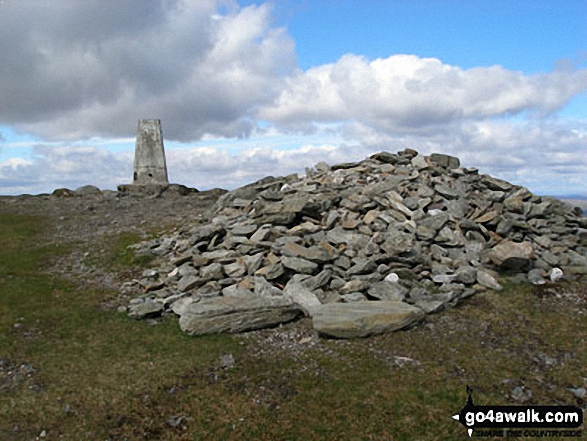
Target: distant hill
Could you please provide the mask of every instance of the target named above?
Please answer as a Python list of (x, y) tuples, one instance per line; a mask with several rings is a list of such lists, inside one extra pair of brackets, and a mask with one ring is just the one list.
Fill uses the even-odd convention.
[(558, 198), (560, 199), (575, 206), (581, 207), (580, 208), (584, 211), (582, 212), (587, 212), (587, 198), (577, 197), (562, 197)]

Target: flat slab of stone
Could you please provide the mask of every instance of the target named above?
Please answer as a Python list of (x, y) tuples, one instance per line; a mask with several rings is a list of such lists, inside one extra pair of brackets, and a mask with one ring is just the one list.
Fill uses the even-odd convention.
[(181, 330), (190, 335), (200, 335), (216, 333), (235, 333), (275, 326), (279, 324), (291, 321), (303, 315), (303, 311), (290, 300), (282, 297), (265, 297), (252, 296), (248, 297), (218, 297), (187, 305), (183, 310), (179, 322)]
[(321, 305), (313, 308), (313, 327), (322, 335), (337, 338), (358, 338), (395, 331), (403, 328), (423, 318), (425, 314), (421, 309), (403, 302), (391, 301), (373, 301), (371, 302), (337, 303)]

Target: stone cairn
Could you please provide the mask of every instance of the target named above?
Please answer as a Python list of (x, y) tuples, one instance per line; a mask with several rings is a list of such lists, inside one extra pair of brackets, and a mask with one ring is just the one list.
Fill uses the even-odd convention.
[(135, 252), (158, 256), (159, 268), (145, 271), (142, 279), (124, 284), (125, 291), (143, 290), (140, 296), (130, 301), (129, 316), (140, 319), (171, 313), (179, 315), (180, 329), (191, 335), (252, 330), (288, 322), (306, 314), (320, 335), (338, 338), (363, 337), (404, 328), (420, 321), (427, 314), (438, 312), (484, 290), (502, 290), (497, 276), (504, 275), (535, 284), (551, 283), (564, 277), (573, 279), (587, 274), (587, 219), (580, 210), (553, 198), (536, 196), (526, 189), (461, 166), (458, 158), (440, 154), (424, 156), (410, 149), (396, 154), (382, 152), (360, 162), (330, 166), (322, 162), (306, 172), (306, 177), (267, 178), (227, 193), (216, 202), (213, 221), (134, 246)]

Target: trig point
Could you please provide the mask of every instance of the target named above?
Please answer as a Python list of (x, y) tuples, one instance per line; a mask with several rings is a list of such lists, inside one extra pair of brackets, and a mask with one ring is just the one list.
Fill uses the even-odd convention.
[(134, 163), (133, 184), (137, 185), (154, 184), (169, 184), (168, 178), (160, 119), (140, 119), (138, 123), (137, 135), (136, 139)]
[(118, 186), (119, 195), (146, 196), (152, 196), (157, 197), (164, 194), (169, 195), (185, 195), (198, 191), (178, 184), (169, 184), (166, 163), (161, 125), (160, 119), (140, 119), (138, 123), (137, 137), (135, 146), (134, 167), (132, 184), (122, 184)]

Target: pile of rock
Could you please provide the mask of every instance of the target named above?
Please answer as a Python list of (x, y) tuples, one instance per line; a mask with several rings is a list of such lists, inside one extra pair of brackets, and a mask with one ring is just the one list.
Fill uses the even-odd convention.
[(61, 198), (74, 197), (110, 197), (110, 198), (127, 196), (150, 197), (164, 197), (185, 196), (199, 192), (197, 189), (178, 184), (146, 184), (142, 185), (124, 184), (118, 185), (118, 191), (106, 190), (101, 190), (97, 187), (92, 185), (87, 185), (80, 187), (75, 190), (71, 190), (66, 188), (58, 188), (52, 192), (52, 196)]
[(144, 279), (126, 284), (125, 289), (141, 286), (145, 293), (130, 302), (129, 315), (136, 318), (148, 317), (170, 311), (180, 316), (181, 329), (190, 334), (247, 331), (292, 320), (304, 314), (312, 318), (315, 329), (322, 335), (344, 338), (365, 336), (401, 328), (485, 289), (501, 290), (498, 273), (514, 274), (536, 284), (565, 277), (587, 274), (587, 220), (579, 210), (555, 199), (535, 196), (529, 190), (460, 166), (459, 158), (438, 154), (424, 156), (410, 149), (396, 154), (381, 152), (361, 162), (329, 166), (323, 162), (306, 171), (306, 177), (267, 178), (223, 195), (216, 204), (212, 222), (135, 246), (136, 251), (160, 256), (160, 267), (144, 272)]

